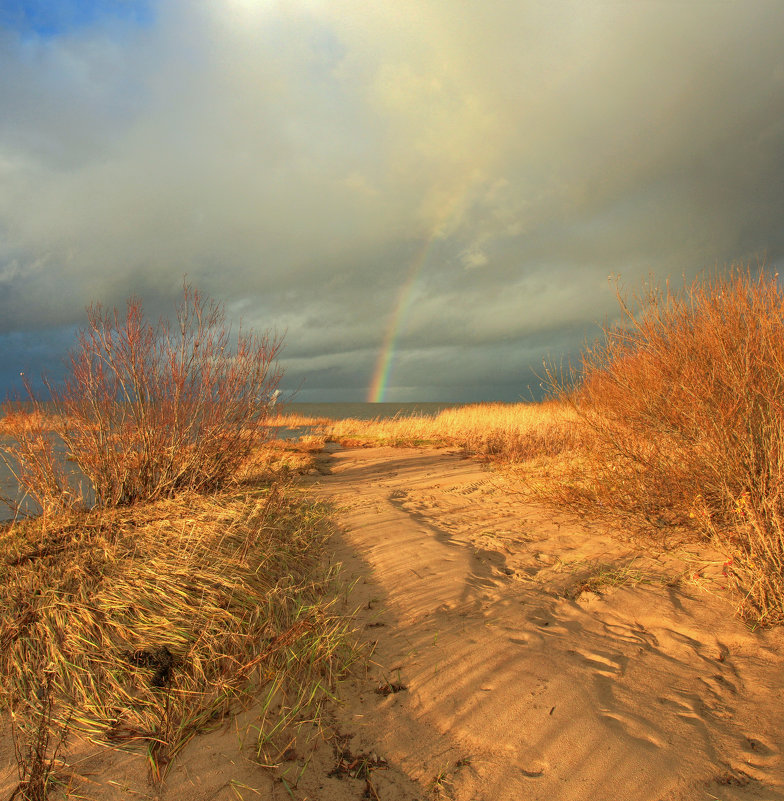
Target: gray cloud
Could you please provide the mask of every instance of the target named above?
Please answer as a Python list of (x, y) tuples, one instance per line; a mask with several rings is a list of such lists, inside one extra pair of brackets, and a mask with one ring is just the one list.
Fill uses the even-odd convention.
[(466, 3), (402, 0), (396, 3), (160, 0), (150, 25), (101, 22), (45, 39), (0, 29), (0, 227), (0, 380), (9, 381), (19, 359), (33, 369), (54, 362), (90, 300), (116, 305), (135, 292), (156, 315), (176, 298), (184, 274), (249, 325), (286, 331), (287, 384), (302, 387), (300, 399), (360, 399), (366, 392), (399, 297), (410, 298), (400, 320), (388, 397), (454, 400), (521, 396), (545, 357), (575, 352), (616, 309), (610, 273), (634, 287), (649, 273), (661, 278), (761, 256), (776, 265), (784, 252), (784, 62), (780, 44), (784, 7), (777, 1), (755, 3), (753, 11), (739, 3)]

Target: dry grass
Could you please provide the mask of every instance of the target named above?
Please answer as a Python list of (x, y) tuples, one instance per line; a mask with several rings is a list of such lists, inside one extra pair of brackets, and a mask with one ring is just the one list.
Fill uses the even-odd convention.
[(575, 574), (575, 582), (566, 592), (566, 597), (575, 598), (586, 592), (601, 595), (622, 587), (634, 587), (640, 585), (676, 586), (680, 581), (680, 576), (666, 575), (659, 571), (650, 569), (635, 558), (624, 564), (607, 564), (599, 562), (586, 563), (582, 562), (569, 564), (567, 569)]
[(371, 445), (414, 446), (429, 445), (460, 448), (473, 455), (491, 457), (504, 460), (523, 461), (540, 455), (555, 456), (573, 449), (577, 443), (574, 423), (577, 417), (569, 407), (557, 403), (535, 404), (486, 403), (446, 409), (435, 416), (418, 415), (365, 421), (351, 419), (336, 421), (324, 427), (323, 434), (328, 438), (344, 444), (358, 446)]
[(266, 421), (266, 425), (275, 428), (282, 427), (291, 428), (295, 428), (308, 426), (313, 427), (330, 424), (331, 420), (325, 417), (316, 418), (294, 413), (287, 413), (283, 412), (272, 416)]
[[(267, 418), (281, 373), (276, 362), (281, 343), (276, 337), (241, 332), (232, 339), (221, 308), (186, 285), (175, 324), (146, 322), (138, 298), (129, 300), (126, 316), (91, 306), (62, 385), (46, 384), (52, 400), (45, 406), (28, 385), (29, 410), (19, 403), (5, 403), (0, 454), (24, 493), (38, 501), (43, 515), (0, 527), (0, 712), (11, 713), (20, 780), (14, 797), (43, 800), (58, 769), (57, 755), (70, 730), (111, 747), (145, 748), (152, 782), (161, 782), (168, 764), (193, 735), (215, 725), (241, 705), (261, 697), (263, 707), (258, 728), (258, 755), (271, 762), (277, 740), (301, 719), (318, 724), (320, 707), (340, 674), (359, 656), (349, 620), (335, 611), (337, 571), (325, 566), (324, 548), (329, 531), (326, 507), (306, 501), (286, 481), (286, 476), (309, 469), (322, 440), (258, 449), (268, 438)], [(73, 461), (91, 489), (83, 493), (66, 461)]]
[(284, 440), (271, 439), (263, 447), (254, 452), (238, 471), (236, 478), (239, 484), (256, 481), (262, 478), (270, 481), (304, 474), (315, 468), (318, 456), (324, 448), (325, 440), (323, 436), (315, 435), (305, 435), (296, 439)]
[(649, 533), (674, 525), (685, 527), (715, 544), (730, 557), (727, 563), (740, 597), (739, 612), (754, 623), (784, 622), (784, 296), (774, 276), (736, 266), (725, 274), (698, 281), (680, 292), (653, 287), (633, 304), (618, 296), (628, 325), (605, 329), (603, 341), (585, 351), (571, 382), (552, 381), (581, 422), (585, 447), (561, 480), (548, 486), (549, 500), (588, 512), (646, 521)]
[[(12, 711), (12, 730), (19, 782), (8, 801), (12, 801), (17, 797), (22, 801), (46, 801), (51, 788), (58, 783), (57, 771), (61, 749), (66, 745), (69, 722), (54, 724), (54, 703), (51, 671), (40, 671), (40, 684), (35, 695), (25, 700), (23, 706)], [(18, 718), (25, 722), (21, 727), (17, 722)]]
[(14, 437), (22, 433), (40, 429), (54, 431), (55, 420), (40, 411), (35, 412), (22, 409), (13, 404), (7, 404), (7, 408), (2, 411), (4, 412), (0, 418), (0, 436), (7, 437)]
[(322, 556), (328, 529), (325, 507), (304, 500), (288, 487), (255, 485), (240, 493), (205, 496), (191, 493), (127, 510), (104, 510), (25, 521), (0, 529), (0, 709), (12, 710), (26, 740), (35, 742), (41, 717), (40, 686), (45, 675), (54, 704), (51, 726), (68, 726), (101, 743), (146, 750), (152, 780), (162, 779), (168, 763), (192, 736), (212, 726), (256, 694), (263, 693), (268, 705), (258, 739), (266, 745), (305, 709), (312, 720), (342, 671), (357, 657), (349, 622), (332, 608), (334, 572), (323, 568)]

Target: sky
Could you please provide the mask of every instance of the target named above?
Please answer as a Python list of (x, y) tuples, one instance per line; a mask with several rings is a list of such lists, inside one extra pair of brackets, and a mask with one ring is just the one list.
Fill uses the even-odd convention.
[(0, 395), (19, 388), (19, 374), (59, 376), (90, 302), (123, 308), (129, 295), (139, 296), (153, 319), (174, 307), (186, 280), (225, 305), (231, 325), (283, 334), (284, 389), (298, 401), (512, 401), (537, 397), (544, 364), (568, 361), (618, 317), (615, 281), (627, 292), (671, 276), (676, 284), (738, 261), (778, 269), (784, 256), (784, 2), (493, 0), (0, 0)]

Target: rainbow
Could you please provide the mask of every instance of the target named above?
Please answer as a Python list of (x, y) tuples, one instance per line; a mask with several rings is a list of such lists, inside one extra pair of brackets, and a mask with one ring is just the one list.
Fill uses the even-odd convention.
[(436, 241), (444, 239), (454, 221), (460, 218), (470, 193), (471, 181), (467, 180), (464, 185), (442, 202), (435, 224), (419, 250), (414, 257), (404, 282), (399, 292), (396, 304), (386, 329), (373, 374), (367, 397), (368, 402), (382, 402), (388, 385), (397, 339), (401, 331), (411, 303), (418, 277), (427, 261), (430, 249)]
[(389, 378), (395, 349), (396, 341), (406, 317), (420, 272), (427, 260), (428, 252), (436, 237), (431, 235), (426, 241), (414, 258), (399, 294), (393, 313), (390, 318), (380, 350), (367, 396), (367, 402), (379, 402), (383, 401)]

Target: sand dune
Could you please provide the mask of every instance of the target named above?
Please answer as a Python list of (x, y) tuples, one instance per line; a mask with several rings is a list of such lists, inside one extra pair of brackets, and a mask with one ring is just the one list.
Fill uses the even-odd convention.
[[(369, 674), (346, 681), (331, 716), (329, 742), (296, 743), (285, 766), (273, 772), (251, 764), (244, 727), (253, 723), (252, 709), (225, 729), (192, 741), (172, 768), (160, 798), (190, 800), (243, 798), (405, 801), (428, 798), (480, 801), (539, 799), (563, 801), (728, 799), (784, 799), (784, 630), (750, 632), (737, 618), (723, 589), (720, 554), (658, 553), (593, 525), (532, 506), (505, 477), (447, 451), (377, 448), (324, 453), (319, 474), (304, 478), (305, 487), (337, 504), (341, 531), (335, 542), (335, 557), (355, 584), (346, 599), (347, 608), (359, 608), (358, 623), (375, 650)], [(89, 791), (97, 798), (152, 798), (141, 759), (97, 754)]]

